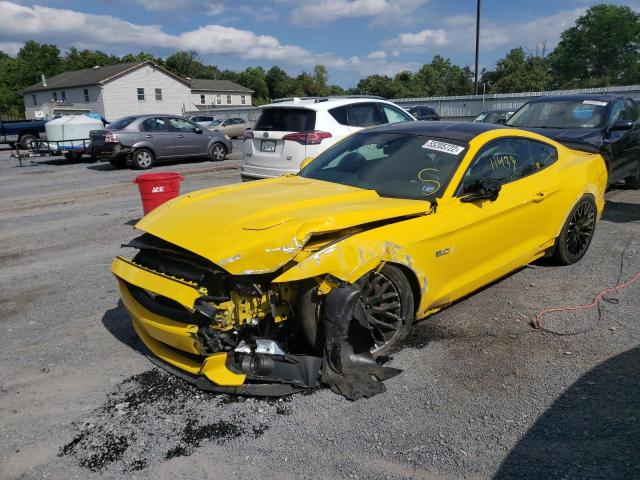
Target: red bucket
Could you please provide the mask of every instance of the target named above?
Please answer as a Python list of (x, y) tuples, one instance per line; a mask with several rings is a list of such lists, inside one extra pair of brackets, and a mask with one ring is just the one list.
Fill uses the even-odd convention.
[(147, 214), (160, 205), (173, 198), (179, 196), (180, 192), (180, 184), (184, 177), (180, 174), (176, 172), (166, 172), (160, 173), (143, 174), (136, 177), (132, 182), (137, 184), (140, 192), (144, 214)]

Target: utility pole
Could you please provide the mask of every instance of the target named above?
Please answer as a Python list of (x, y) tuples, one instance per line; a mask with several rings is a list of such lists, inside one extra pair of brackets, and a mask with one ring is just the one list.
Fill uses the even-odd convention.
[(478, 95), (479, 86), (478, 81), (478, 74), (479, 52), (479, 44), (480, 22), (480, 18), (481, 0), (477, 0), (477, 4), (476, 27), (476, 37), (475, 60), (475, 95)]

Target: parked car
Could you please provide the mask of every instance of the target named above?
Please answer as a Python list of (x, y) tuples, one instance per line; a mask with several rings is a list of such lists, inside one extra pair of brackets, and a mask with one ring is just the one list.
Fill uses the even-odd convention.
[(205, 115), (199, 114), (201, 115), (194, 115), (186, 116), (185, 118), (190, 121), (196, 123), (202, 127), (206, 128), (208, 124), (215, 120), (214, 116), (210, 115)]
[(19, 120), (17, 121), (0, 121), (0, 144), (9, 144), (12, 148), (17, 144), (24, 149), (30, 149), (35, 147), (37, 142), (40, 138), (45, 136), (45, 127), (46, 121), (40, 120)]
[(245, 132), (243, 147), (243, 162), (241, 168), (241, 176), (243, 180), (266, 178), (297, 172), (301, 163), (305, 158), (314, 157), (343, 138), (366, 127), (379, 124), (415, 121), (413, 117), (398, 106), (378, 97), (341, 97), (308, 98), (280, 101), (264, 106), (253, 130)]
[(125, 246), (138, 249), (134, 258), (116, 257), (111, 268), (119, 283), (122, 301), (142, 342), (154, 353), (156, 363), (204, 389), (231, 393), (273, 395), (290, 393), (325, 384), (351, 398), (384, 391), (384, 385), (368, 383), (394, 372), (380, 370), (373, 357), (386, 355), (410, 333), (411, 324), (545, 255), (565, 266), (579, 261), (588, 249), (605, 202), (606, 172), (603, 157), (570, 149), (546, 137), (530, 132), (487, 124), (440, 122), (406, 122), (375, 127), (357, 132), (317, 156), (296, 175), (193, 192), (149, 213), (135, 227), (144, 233)]
[(413, 106), (408, 109), (409, 113), (418, 120), (423, 121), (436, 121), (440, 120), (440, 116), (437, 113), (432, 107), (428, 106)]
[(205, 125), (207, 128), (214, 131), (220, 131), (226, 134), (232, 138), (242, 137), (247, 129), (253, 127), (253, 122), (250, 122), (245, 119), (239, 117), (227, 118), (223, 120), (215, 120)]
[(472, 121), (476, 123), (482, 123), (503, 124), (507, 121), (514, 112), (514, 110), (487, 110), (489, 111), (484, 111), (477, 116)]
[(198, 125), (181, 117), (168, 115), (150, 114), (124, 117), (110, 124), (107, 129), (90, 131), (92, 153), (95, 157), (108, 159), (114, 167), (124, 167), (129, 159), (137, 169), (150, 169), (157, 160), (208, 156), (212, 160), (219, 161), (225, 159), (226, 155), (232, 151), (232, 143), (227, 135), (202, 128)]
[(625, 180), (628, 186), (635, 189), (640, 189), (640, 108), (632, 99), (614, 95), (575, 95), (539, 97), (528, 102), (514, 113), (505, 125), (532, 130), (571, 147), (602, 154), (606, 162), (610, 184)]

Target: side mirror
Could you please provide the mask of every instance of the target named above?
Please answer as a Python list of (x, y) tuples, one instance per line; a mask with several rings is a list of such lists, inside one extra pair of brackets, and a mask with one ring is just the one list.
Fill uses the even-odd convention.
[(203, 132), (204, 131), (200, 128), (194, 128), (194, 133), (198, 134), (202, 134)]
[(300, 169), (302, 169), (312, 162), (314, 159), (314, 157), (306, 157), (300, 164)]
[(629, 129), (633, 128), (634, 124), (635, 123), (631, 120), (618, 120), (614, 122), (614, 124), (608, 129), (611, 131), (629, 130)]
[(491, 179), (479, 179), (466, 187), (465, 192), (465, 196), (461, 197), (460, 201), (464, 203), (468, 203), (480, 200), (484, 200), (495, 201), (498, 197), (502, 185), (498, 181)]

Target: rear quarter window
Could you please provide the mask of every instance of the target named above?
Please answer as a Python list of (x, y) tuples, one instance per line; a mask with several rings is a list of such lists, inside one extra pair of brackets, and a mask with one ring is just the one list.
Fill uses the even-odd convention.
[(316, 111), (298, 108), (267, 108), (264, 109), (255, 126), (255, 130), (270, 131), (280, 131), (303, 132), (313, 131), (315, 129)]

